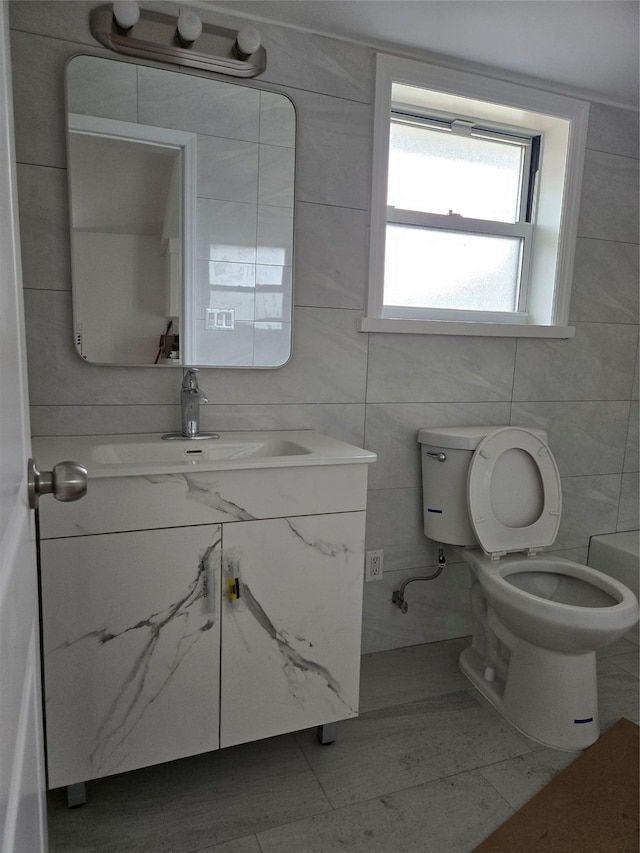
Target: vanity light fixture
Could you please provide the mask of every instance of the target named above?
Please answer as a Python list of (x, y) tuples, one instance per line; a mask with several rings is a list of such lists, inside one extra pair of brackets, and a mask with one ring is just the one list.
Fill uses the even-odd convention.
[(140, 10), (138, 4), (135, 0), (117, 0), (113, 4), (113, 16), (114, 26), (117, 32), (121, 35), (125, 35), (138, 23), (140, 16)]
[(237, 31), (203, 23), (198, 15), (190, 9), (181, 9), (178, 16), (158, 13), (139, 8), (136, 0), (118, 0), (114, 3), (93, 9), (90, 14), (90, 27), (92, 34), (100, 43), (117, 52), (151, 60), (192, 67), (238, 77), (254, 77), (266, 70), (266, 52), (257, 29), (249, 24)]
[(237, 37), (232, 49), (233, 55), (240, 60), (245, 61), (252, 55), (258, 51), (261, 45), (261, 35), (258, 29), (251, 25), (244, 25), (238, 32)]
[(202, 35), (202, 22), (196, 13), (192, 11), (185, 11), (181, 9), (179, 13), (175, 37), (175, 41), (178, 47), (184, 48), (188, 48)]

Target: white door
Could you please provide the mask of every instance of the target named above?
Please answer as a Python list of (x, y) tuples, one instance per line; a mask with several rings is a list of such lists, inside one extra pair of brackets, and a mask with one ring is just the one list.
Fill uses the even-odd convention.
[(27, 463), (30, 452), (23, 308), (17, 215), (16, 186), (8, 28), (8, 3), (0, 2), (0, 853), (39, 853), (47, 849), (44, 797), (45, 785), (41, 712), (37, 576), (33, 512), (28, 508), (27, 487)]

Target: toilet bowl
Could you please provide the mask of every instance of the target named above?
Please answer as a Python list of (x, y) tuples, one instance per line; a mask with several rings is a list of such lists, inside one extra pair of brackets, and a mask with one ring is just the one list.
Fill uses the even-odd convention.
[(474, 626), (471, 646), (460, 655), (460, 667), (482, 694), (517, 728), (540, 743), (560, 749), (582, 750), (599, 737), (595, 651), (623, 636), (638, 620), (638, 603), (633, 593), (619, 582), (594, 569), (559, 557), (539, 555), (542, 549), (554, 543), (560, 522), (562, 497), (558, 469), (542, 431), (507, 427), (462, 428), (421, 430), (425, 534), (439, 543), (456, 545), (472, 572), (471, 603)]
[(480, 550), (464, 549), (463, 556), (472, 570), (472, 604), (474, 623), (472, 645), (461, 653), (460, 667), (472, 682), (513, 725), (530, 737), (547, 746), (567, 750), (581, 750), (592, 744), (599, 737), (596, 650), (622, 637), (637, 620), (637, 602), (634, 595), (620, 583), (592, 569), (559, 557), (512, 556), (496, 561), (488, 559)]
[(617, 640), (637, 621), (637, 601), (629, 589), (619, 582), (592, 568), (558, 557), (543, 556), (529, 557), (515, 555), (497, 562), (485, 559), (481, 551), (466, 550), (463, 556), (477, 576), (497, 615), (509, 629), (516, 632), (528, 641), (544, 647), (577, 654), (596, 650)]

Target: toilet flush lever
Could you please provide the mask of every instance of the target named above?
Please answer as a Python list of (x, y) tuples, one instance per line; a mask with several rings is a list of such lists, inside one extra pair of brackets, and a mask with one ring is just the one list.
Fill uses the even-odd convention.
[(434, 452), (426, 451), (426, 455), (431, 458), (433, 458), (443, 463), (447, 458), (445, 452)]

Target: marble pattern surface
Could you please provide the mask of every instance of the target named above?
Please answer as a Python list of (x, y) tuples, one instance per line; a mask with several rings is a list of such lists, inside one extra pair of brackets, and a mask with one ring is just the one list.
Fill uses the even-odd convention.
[(621, 474), (608, 474), (596, 476), (581, 476), (562, 478), (561, 482), (563, 499), (561, 524), (553, 546), (554, 550), (578, 547), (587, 541), (591, 535), (614, 531), (616, 527), (618, 506), (621, 484)]
[(370, 336), (367, 390), (367, 402), (387, 402), (504, 401), (509, 399), (512, 387), (516, 344), (515, 339), (442, 336), (420, 336), (420, 346), (416, 347), (412, 335), (374, 334)]
[[(354, 326), (364, 307), (368, 277), (368, 224), (375, 53), (373, 48), (266, 23), (262, 28), (269, 64), (259, 82), (291, 96), (298, 110), (294, 347), (291, 361), (279, 371), (204, 371), (200, 379), (214, 404), (202, 410), (207, 429), (226, 422), (247, 429), (317, 426), (331, 435), (360, 434), (357, 443), (367, 447), (368, 433), (381, 455), (380, 476), (372, 472), (370, 502), (377, 524), (369, 524), (367, 548), (385, 548), (385, 569), (407, 574), (433, 564), (434, 553), (420, 532), (420, 492), (411, 463), (415, 441), (405, 445), (398, 435), (414, 428), (408, 407), (393, 418), (392, 406), (456, 403), (473, 418), (473, 404), (510, 408), (514, 423), (546, 422), (563, 467), (569, 552), (586, 553), (591, 523), (609, 533), (637, 518), (637, 453), (630, 438), (623, 479), (587, 481), (581, 477), (620, 477), (620, 436), (627, 427), (635, 431), (634, 404), (624, 415), (624, 405), (638, 398), (637, 326), (637, 217), (638, 111), (592, 102), (572, 297), (571, 321), (578, 324), (575, 340), (502, 342), (357, 333)], [(69, 275), (62, 238), (67, 216), (62, 192), (65, 151), (62, 80), (67, 59), (82, 50), (106, 56), (89, 33), (89, 2), (12, 1), (10, 8), (16, 137), (24, 236), (29, 368), (34, 428), (41, 434), (140, 431), (176, 429), (177, 371), (125, 371), (82, 364), (71, 350)], [(396, 634), (396, 610), (370, 587), (366, 585), (365, 634), (378, 648), (386, 642), (395, 647), (407, 633), (401, 626)], [(205, 19), (236, 28), (240, 19), (222, 10), (200, 10)], [(427, 583), (410, 588), (430, 614)], [(463, 589), (454, 612), (465, 606)]]
[(466, 636), (449, 640), (415, 645), (397, 649), (363, 654), (361, 661), (361, 684), (360, 707), (362, 713), (369, 711), (423, 700), (435, 696), (459, 691), (468, 688), (468, 681), (458, 667), (459, 655), (469, 642)]
[(370, 132), (371, 118), (371, 107), (367, 105), (306, 91), (297, 91), (296, 104), (299, 126), (297, 153), (296, 197), (303, 201), (367, 210), (369, 202), (369, 173), (372, 144)]
[(295, 145), (296, 124), (295, 111), (292, 107), (292, 102), (277, 93), (266, 91), (260, 91), (260, 143), (264, 145), (277, 146), (282, 146), (292, 149)]
[(138, 121), (143, 124), (157, 125), (208, 135), (255, 142), (259, 141), (259, 92), (250, 88), (231, 85), (226, 81), (214, 80), (176, 73), (172, 70), (161, 70), (139, 66), (138, 71)]
[(612, 105), (601, 103), (591, 103), (590, 108), (587, 144), (589, 149), (635, 158), (638, 156), (639, 115), (637, 111), (622, 109)]
[[(201, 425), (203, 429), (215, 431), (251, 430), (257, 422), (265, 429), (284, 430), (296, 428), (313, 429), (358, 446), (364, 445), (364, 404), (294, 404), (283, 406), (276, 404), (221, 404), (209, 403), (201, 407)], [(180, 423), (180, 408), (177, 402), (173, 405), (85, 405), (31, 406), (32, 432), (34, 436), (49, 435), (97, 435), (102, 429), (108, 434), (126, 434), (176, 431)]]
[(576, 245), (576, 254), (574, 268), (574, 282), (570, 311), (570, 322), (590, 321), (596, 318), (602, 322), (635, 323), (638, 318), (639, 294), (637, 284), (639, 277), (639, 256), (637, 244), (603, 240), (578, 238)]
[[(477, 839), (487, 835), (510, 815), (508, 807), (478, 773), (469, 773), (451, 780), (416, 785), (408, 790), (371, 799), (365, 803), (337, 810), (329, 814), (303, 820), (279, 830), (260, 833), (259, 842), (264, 853), (322, 853), (326, 851), (343, 849), (358, 853), (393, 850), (397, 853), (409, 853), (419, 850), (429, 853), (466, 853)], [(439, 817), (430, 822), (428, 833), (418, 816), (425, 808), (428, 802), (428, 810)], [(470, 811), (468, 803), (473, 802), (474, 808)]]
[(563, 401), (559, 402), (525, 402), (512, 404), (511, 424), (517, 426), (540, 427), (547, 432), (549, 445), (552, 449), (562, 477), (582, 475), (597, 475), (622, 471), (627, 437), (626, 425), (629, 415), (629, 403), (625, 401)]
[[(79, 844), (89, 853), (166, 853), (206, 850), (206, 846), (232, 841), (251, 834), (331, 809), (317, 779), (309, 767), (291, 734), (279, 737), (209, 753), (181, 761), (139, 770), (131, 774), (105, 778), (88, 785), (92, 808), (68, 810), (73, 822), (62, 821), (57, 827), (57, 845), (59, 853), (77, 851)], [(107, 828), (116, 813), (119, 818)]]
[(221, 531), (219, 526), (113, 534), (94, 541), (93, 536), (42, 542), (43, 580), (43, 631), (45, 686), (45, 712), (48, 736), (48, 777), (50, 786), (67, 785), (182, 756), (215, 749), (218, 745), (218, 684), (211, 664), (219, 655)]
[(112, 61), (98, 59), (88, 56), (77, 56), (72, 61), (73, 72), (66, 76), (66, 91), (68, 110), (72, 113), (97, 116), (134, 123), (138, 121), (138, 67), (132, 64), (122, 63), (115, 65)]
[(578, 233), (582, 237), (637, 243), (639, 230), (639, 207), (638, 203), (639, 183), (639, 163), (637, 157), (623, 157), (606, 152), (587, 150), (586, 155)]
[[(476, 766), (525, 754), (528, 750), (521, 740), (513, 735), (505, 723), (499, 722), (481, 706), (469, 692), (464, 690), (363, 714), (355, 726), (348, 720), (340, 726), (341, 747), (338, 755), (316, 750), (308, 732), (296, 736), (334, 809), (459, 773)], [(435, 729), (440, 733), (440, 738), (432, 739), (429, 733)], [(443, 750), (443, 741), (448, 743)]]
[(69, 236), (68, 191), (65, 171), (28, 164), (20, 164), (17, 169), (18, 187), (23, 213), (20, 217), (20, 236), (22, 253), (23, 276), (25, 281), (37, 281), (42, 288), (70, 290), (71, 286), (71, 262)]
[(199, 197), (255, 204), (258, 196), (258, 159), (259, 147), (257, 143), (240, 141), (217, 136), (200, 135), (197, 142), (198, 170), (197, 182)]
[(207, 261), (227, 260), (237, 263), (255, 264), (256, 260), (257, 226), (256, 205), (238, 201), (198, 198), (197, 210), (196, 259)]
[[(165, 529), (187, 527), (192, 525), (344, 512), (364, 511), (366, 499), (367, 465), (359, 464), (198, 472), (195, 467), (186, 473), (89, 479), (87, 496), (73, 505), (51, 500), (40, 506), (40, 538), (73, 537), (130, 530)], [(37, 452), (37, 440), (33, 441)]]
[(373, 653), (386, 650), (396, 650), (420, 644), (452, 639), (470, 634), (472, 628), (470, 601), (470, 577), (468, 567), (461, 563), (450, 563), (438, 577), (428, 581), (417, 581), (406, 586), (404, 593), (408, 611), (404, 614), (392, 601), (392, 594), (410, 579), (434, 574), (436, 557), (423, 557), (424, 561), (431, 563), (428, 567), (386, 571), (382, 582), (369, 584), (365, 587), (364, 602), (367, 618), (363, 627), (362, 647), (364, 653)]
[(421, 488), (422, 479), (420, 446), (417, 440), (418, 431), (422, 428), (462, 424), (471, 426), (509, 424), (511, 405), (507, 402), (487, 402), (435, 403), (376, 403), (367, 406), (365, 429), (368, 448), (379, 455), (377, 463), (371, 468), (370, 488)]
[(377, 489), (369, 491), (367, 506), (367, 546), (376, 549), (384, 547), (385, 571), (406, 570), (436, 563), (437, 553), (437, 544), (425, 538), (423, 530), (422, 503), (422, 489), (417, 488)]
[(638, 325), (590, 322), (577, 324), (575, 338), (571, 340), (555, 340), (535, 341), (521, 338), (518, 342), (513, 390), (513, 399), (517, 401), (588, 400), (624, 400), (630, 397), (633, 374), (633, 359), (638, 341)]
[[(292, 148), (282, 146), (266, 145), (261, 141), (260, 146), (260, 176), (258, 188), (258, 204), (263, 205), (274, 205), (283, 207), (292, 208), (294, 199), (294, 181), (295, 153)], [(294, 107), (290, 107), (292, 114)]]
[[(149, 853), (259, 853), (338, 853), (349, 849), (366, 853), (416, 853), (468, 853), (576, 754), (543, 748), (511, 728), (488, 703), (480, 702), (457, 667), (456, 658), (467, 641), (459, 639), (363, 657), (361, 695), (362, 717), (338, 725), (338, 738), (330, 748), (314, 743), (313, 732), (272, 738), (97, 781), (89, 785), (90, 808), (67, 810), (63, 790), (50, 793), (50, 853)], [(637, 647), (624, 639), (603, 651), (599, 664), (601, 675), (600, 707), (606, 728), (622, 716), (638, 720)], [(333, 785), (341, 767), (350, 781), (362, 774), (370, 788), (373, 773), (381, 793), (352, 804), (332, 807), (321, 787), (320, 777)], [(410, 781), (428, 773), (427, 756), (440, 768), (437, 777), (397, 790), (398, 778)], [(632, 671), (620, 664), (620, 658), (636, 660)], [(457, 762), (465, 767), (450, 775), (442, 775)]]
[[(373, 74), (374, 52), (370, 47), (338, 40), (279, 26), (264, 24), (263, 33), (266, 45), (270, 46), (268, 67), (261, 79), (283, 86), (318, 92), (335, 97), (344, 98), (355, 102), (370, 103), (373, 96)], [(238, 19), (231, 17), (230, 21), (237, 24)]]
[(296, 301), (298, 305), (358, 309), (363, 311), (366, 303), (367, 236), (368, 224), (366, 211), (314, 203), (299, 202), (296, 207), (297, 239), (295, 248), (296, 266)]
[(640, 520), (638, 509), (640, 502), (640, 485), (637, 473), (626, 473), (622, 475), (617, 524), (616, 531), (635, 530), (640, 527)]
[(224, 600), (221, 669), (221, 747), (256, 738), (266, 737), (315, 724), (321, 725), (357, 715), (358, 703), (362, 593), (361, 569), (364, 539), (364, 512), (224, 525), (223, 590), (230, 579), (239, 578), (240, 598), (235, 604)]
[[(17, 162), (34, 164), (61, 169), (66, 168), (65, 120), (65, 105), (63, 80), (66, 63), (71, 56), (78, 52), (77, 43), (35, 35), (19, 31), (11, 31), (12, 81), (14, 85), (14, 114)], [(38, 51), (39, 61), (34, 64), (32, 57), (32, 50)]]
[(624, 466), (623, 470), (626, 472), (637, 472), (640, 468), (640, 449), (639, 444), (640, 434), (640, 411), (637, 405), (632, 403), (630, 409), (630, 414), (624, 460)]
[[(88, 494), (79, 503), (42, 502), (40, 520), (45, 677), (46, 720), (50, 741), (48, 768), (50, 785), (65, 785), (355, 716), (358, 708), (367, 465), (315, 465), (306, 467), (198, 472), (90, 479)], [(231, 582), (240, 593), (230, 596)]]
[[(252, 370), (202, 371), (200, 385), (214, 392), (216, 403), (341, 403), (364, 402), (367, 365), (367, 341), (355, 328), (355, 312), (345, 310), (297, 307), (294, 316), (292, 360), (277, 371)], [(25, 292), (25, 312), (28, 319), (27, 336), (30, 398), (33, 405), (156, 404), (179, 401), (179, 373), (173, 369), (149, 371), (145, 368), (107, 368), (82, 362), (72, 348), (71, 294), (58, 291), (30, 290)]]

